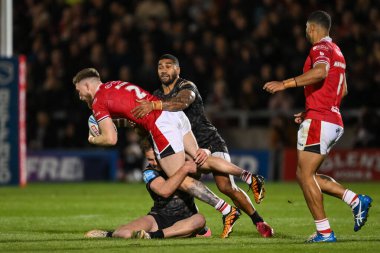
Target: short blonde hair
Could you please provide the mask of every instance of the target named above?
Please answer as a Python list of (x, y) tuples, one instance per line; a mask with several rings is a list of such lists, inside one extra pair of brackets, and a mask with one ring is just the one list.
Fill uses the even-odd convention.
[(94, 68), (87, 68), (83, 69), (76, 74), (73, 79), (73, 83), (74, 85), (87, 78), (94, 78), (94, 77), (99, 79), (100, 81), (100, 76), (98, 71)]

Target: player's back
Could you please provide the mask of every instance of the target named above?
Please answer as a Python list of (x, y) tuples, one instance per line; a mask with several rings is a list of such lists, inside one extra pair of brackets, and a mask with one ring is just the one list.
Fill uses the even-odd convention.
[(107, 117), (116, 118), (126, 118), (133, 121), (149, 130), (151, 126), (156, 120), (160, 113), (159, 111), (154, 111), (141, 119), (137, 119), (132, 115), (131, 110), (136, 107), (138, 103), (137, 100), (145, 99), (150, 101), (157, 100), (153, 95), (134, 84), (128, 82), (118, 81), (109, 81), (111, 82), (104, 83), (100, 85), (96, 93), (92, 106), (94, 115), (98, 122)]
[(305, 86), (306, 108), (306, 118), (312, 118), (321, 120), (340, 125), (344, 125), (343, 124), (339, 110), (344, 91), (345, 73), (346, 64), (344, 57), (338, 46), (329, 39), (324, 39), (312, 46), (308, 59), (305, 61), (304, 72), (309, 70), (319, 63), (325, 63), (328, 67), (328, 72), (326, 78), (320, 82), (312, 85)]

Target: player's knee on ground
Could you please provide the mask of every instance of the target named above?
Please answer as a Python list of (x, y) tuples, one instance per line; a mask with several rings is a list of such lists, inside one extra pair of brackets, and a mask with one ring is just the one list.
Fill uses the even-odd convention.
[(193, 215), (192, 218), (193, 219), (192, 222), (193, 230), (196, 230), (197, 231), (203, 228), (204, 228), (204, 227), (206, 223), (205, 217), (201, 214), (198, 213), (198, 214)]

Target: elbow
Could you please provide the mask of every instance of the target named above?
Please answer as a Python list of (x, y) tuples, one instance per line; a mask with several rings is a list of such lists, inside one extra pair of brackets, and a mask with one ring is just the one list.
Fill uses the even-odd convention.
[(158, 191), (158, 195), (159, 195), (164, 198), (168, 198), (175, 192), (164, 189), (162, 189), (159, 193)]
[(109, 136), (106, 140), (106, 146), (113, 146), (117, 144), (117, 135), (113, 136)]
[(328, 71), (324, 68), (318, 68), (316, 75), (318, 79), (322, 80), (326, 78), (328, 73)]

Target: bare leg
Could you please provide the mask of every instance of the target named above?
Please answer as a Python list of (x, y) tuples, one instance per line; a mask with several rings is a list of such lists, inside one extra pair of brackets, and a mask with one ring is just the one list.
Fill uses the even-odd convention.
[(147, 231), (147, 232), (151, 231), (155, 231), (159, 229), (155, 220), (152, 215), (148, 215), (139, 218), (127, 224), (123, 225), (119, 227), (113, 232), (112, 237), (126, 238), (127, 239), (131, 237), (132, 231), (143, 230)]
[(240, 188), (234, 189), (230, 180), (229, 175), (214, 172), (213, 174), (217, 186), (220, 191), (231, 199), (238, 208), (242, 210), (249, 215), (252, 215), (255, 211), (254, 207), (248, 196), (243, 192)]
[(316, 179), (320, 187), (322, 192), (331, 196), (341, 199), (343, 198), (343, 195), (346, 189), (342, 185), (337, 182), (331, 177), (326, 175), (320, 174), (316, 174)]
[(181, 220), (175, 223), (170, 227), (163, 229), (164, 236), (165, 238), (176, 237), (188, 237), (192, 235), (204, 227), (206, 222), (204, 216), (198, 213), (186, 219)]
[[(214, 207), (215, 207), (220, 200), (220, 198), (216, 196), (213, 192), (200, 182), (190, 177), (186, 177), (182, 183), (180, 189), (186, 192), (204, 202)], [(162, 168), (169, 177), (173, 175), (185, 162), (185, 152), (180, 152), (175, 154), (174, 154), (161, 159), (159, 162)]]
[(315, 178), (316, 172), (323, 161), (325, 156), (310, 152), (298, 150), (298, 159), (297, 176), (298, 182), (303, 192), (306, 202), (314, 220), (321, 220), (326, 218), (323, 203), (323, 196), (320, 188)]

